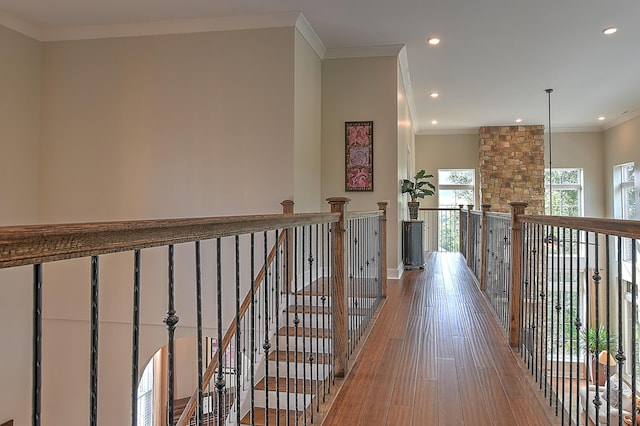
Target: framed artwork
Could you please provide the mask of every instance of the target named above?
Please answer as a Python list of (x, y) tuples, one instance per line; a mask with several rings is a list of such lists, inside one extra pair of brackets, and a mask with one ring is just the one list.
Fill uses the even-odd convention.
[(373, 121), (359, 121), (357, 122), (345, 122), (345, 191), (373, 191)]

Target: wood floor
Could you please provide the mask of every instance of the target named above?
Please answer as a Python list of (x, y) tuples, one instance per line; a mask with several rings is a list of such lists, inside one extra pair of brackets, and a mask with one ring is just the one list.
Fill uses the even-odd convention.
[(532, 388), (530, 380), (520, 368), (460, 255), (452, 253), (430, 253), (424, 270), (405, 271), (400, 281), (389, 280), (387, 300), (366, 343), (326, 417), (323, 425), (399, 425), (547, 425), (559, 423), (540, 400)]

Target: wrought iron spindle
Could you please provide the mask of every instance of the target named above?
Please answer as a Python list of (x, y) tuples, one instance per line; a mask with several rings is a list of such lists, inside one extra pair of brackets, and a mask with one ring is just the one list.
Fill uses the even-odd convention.
[(251, 297), (250, 312), (250, 361), (250, 420), (251, 424), (255, 424), (256, 419), (255, 414), (255, 386), (256, 346), (255, 336), (256, 334), (256, 311), (255, 307), (256, 303), (254, 281), (256, 276), (255, 271), (255, 234), (251, 232), (250, 239), (250, 271), (251, 269), (250, 278), (250, 299)]
[[(265, 272), (263, 285), (264, 289), (264, 298), (263, 302), (264, 304), (264, 338), (263, 347), (265, 360), (268, 356), (271, 345), (269, 338), (269, 295), (268, 274)], [(269, 379), (269, 363), (265, 361), (265, 426), (269, 425)], [(268, 265), (268, 235), (266, 231), (263, 234), (263, 243), (264, 265)]]
[(98, 381), (98, 360), (99, 320), (99, 265), (98, 256), (92, 256), (91, 259), (91, 346), (90, 375), (90, 415), (89, 424), (93, 426), (97, 425)]
[(219, 237), (216, 241), (216, 282), (217, 286), (216, 290), (217, 294), (217, 347), (218, 365), (215, 386), (217, 394), (217, 421), (219, 426), (222, 426), (224, 421), (224, 412), (225, 403), (224, 396), (226, 384), (223, 372), (223, 336), (222, 332), (223, 328), (222, 313), (222, 255), (221, 240)]
[(41, 371), (42, 363), (42, 289), (43, 277), (42, 264), (35, 264), (33, 267), (33, 348), (32, 393), (32, 426), (40, 426), (41, 418), (41, 401), (42, 379)]
[(241, 344), (240, 337), (241, 339), (240, 296), (240, 288), (241, 284), (240, 275), (240, 239), (237, 234), (235, 237), (235, 274), (236, 278), (235, 305), (235, 318), (236, 322), (235, 337), (235, 375), (236, 379), (235, 390), (235, 403), (236, 423), (240, 425), (241, 417), (240, 403), (241, 401), (241, 377), (240, 377), (242, 369), (240, 348)]
[(138, 414), (137, 409), (137, 393), (139, 370), (139, 353), (140, 309), (140, 284), (141, 274), (140, 270), (141, 260), (141, 255), (140, 250), (135, 250), (134, 255), (134, 269), (133, 292), (132, 347), (132, 365), (131, 404), (131, 425), (136, 426)]
[[(276, 247), (275, 268), (275, 275), (274, 279), (275, 291), (274, 303), (275, 329), (278, 334), (279, 333), (280, 327), (279, 316), (280, 318), (280, 288), (279, 284), (280, 278), (280, 253), (279, 248)], [(279, 358), (280, 354), (279, 338), (275, 338), (275, 356), (276, 376), (275, 380), (276, 396), (276, 421), (276, 425), (279, 426), (280, 424), (280, 366)], [(278, 243), (280, 234), (278, 230), (275, 230), (275, 236), (276, 246)]]
[(195, 256), (196, 288), (196, 309), (197, 331), (196, 339), (197, 341), (197, 391), (198, 395), (197, 406), (197, 425), (202, 426), (203, 424), (203, 370), (202, 347), (202, 341), (203, 337), (202, 332), (202, 294), (201, 271), (201, 250), (200, 241), (195, 241)]

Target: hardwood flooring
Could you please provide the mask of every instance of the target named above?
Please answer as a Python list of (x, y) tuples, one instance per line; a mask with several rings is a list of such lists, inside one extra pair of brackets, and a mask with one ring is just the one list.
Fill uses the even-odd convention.
[(454, 253), (429, 253), (425, 270), (406, 271), (400, 281), (389, 280), (388, 297), (370, 334), (324, 421), (325, 426), (386, 425), (547, 425), (559, 423), (551, 411), (540, 399), (525, 372), (519, 366), (516, 357), (511, 351), (461, 255)]

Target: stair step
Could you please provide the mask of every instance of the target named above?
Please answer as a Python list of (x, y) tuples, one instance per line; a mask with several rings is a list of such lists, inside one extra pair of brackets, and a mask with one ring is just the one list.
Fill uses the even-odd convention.
[[(289, 351), (288, 355), (286, 351), (277, 351), (279, 352), (272, 351), (267, 358), (271, 361), (275, 361), (276, 357), (281, 362), (293, 362), (302, 363), (309, 362), (309, 356), (312, 353), (306, 353)], [(323, 353), (313, 353), (314, 359), (313, 363), (329, 364), (331, 360), (331, 355)]]
[[(270, 377), (268, 383), (269, 391), (275, 392), (277, 383), (279, 392), (286, 392), (287, 388), (287, 382), (289, 383), (289, 392), (305, 393), (310, 394), (311, 392), (315, 392), (316, 381), (297, 379), (297, 391), (296, 388), (296, 378), (288, 378), (282, 377), (277, 380), (273, 377)], [(265, 390), (265, 379), (263, 378), (255, 387), (256, 390)]]
[[(268, 422), (271, 426), (276, 424), (276, 418), (279, 417), (280, 424), (291, 424), (295, 424), (296, 420), (303, 412), (289, 411), (284, 410), (268, 409)], [(255, 416), (253, 424), (257, 426), (263, 426), (267, 424), (265, 421), (265, 415), (267, 412), (264, 408), (256, 407), (254, 409)], [(248, 414), (241, 420), (241, 424), (252, 424), (251, 422), (250, 413), (246, 413)], [(287, 417), (289, 418), (289, 422), (287, 423)]]

